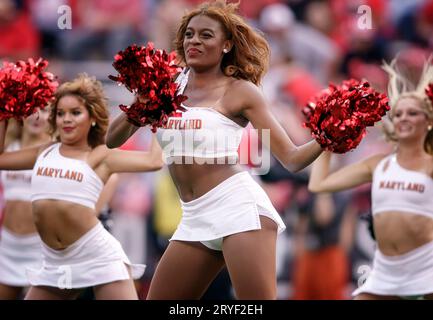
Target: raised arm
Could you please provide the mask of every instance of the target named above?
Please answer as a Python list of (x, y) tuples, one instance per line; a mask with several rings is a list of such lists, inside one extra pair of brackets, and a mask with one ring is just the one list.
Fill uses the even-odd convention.
[(372, 181), (373, 172), (379, 161), (387, 155), (381, 154), (373, 156), (356, 163), (344, 167), (330, 174), (329, 170), (331, 157), (331, 152), (324, 152), (314, 163), (313, 165), (308, 187), (311, 192), (336, 192), (352, 188)]
[(151, 146), (149, 151), (128, 151), (116, 149), (112, 150), (106, 149), (107, 153), (104, 160), (104, 164), (109, 174), (120, 172), (138, 172), (155, 171), (161, 169), (163, 165), (162, 150), (157, 142), (155, 134), (153, 134)]
[(35, 147), (27, 148), (12, 152), (4, 152), (4, 144), (7, 127), (7, 120), (1, 120), (0, 123), (0, 170), (21, 170), (32, 169), (35, 163), (41, 148), (46, 148), (49, 144), (44, 145)]
[(296, 172), (304, 168), (310, 164), (320, 155), (323, 150), (317, 142), (313, 140), (300, 146), (296, 146), (292, 141), (286, 132), (272, 114), (262, 93), (258, 87), (251, 83), (243, 82), (239, 87), (237, 95), (243, 98), (242, 104), (244, 105), (243, 116), (251, 122), (254, 128), (258, 130), (259, 137), (262, 137), (262, 129), (269, 129), (270, 133), (270, 146), (267, 146), (286, 169), (292, 172)]
[(128, 122), (127, 119), (126, 114), (122, 112), (123, 113), (119, 114), (109, 126), (107, 135), (106, 142), (107, 147), (111, 149), (113, 148), (117, 148), (124, 144), (140, 127), (138, 127)]

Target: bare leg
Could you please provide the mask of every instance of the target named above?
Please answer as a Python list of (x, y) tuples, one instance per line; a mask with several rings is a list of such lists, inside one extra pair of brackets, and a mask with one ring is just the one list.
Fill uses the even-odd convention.
[(260, 216), (262, 229), (239, 233), (226, 237), (223, 242), (223, 252), (225, 260), (236, 295), (238, 299), (276, 299), (277, 295), (276, 284), (276, 248), (277, 226), (275, 222), (265, 216)]
[(94, 289), (95, 298), (98, 300), (138, 300), (137, 293), (132, 279), (117, 281), (101, 285), (95, 286)]
[(402, 299), (397, 296), (391, 296), (379, 295), (367, 293), (361, 293), (354, 298), (354, 300), (400, 300)]
[(39, 286), (32, 286), (29, 290), (24, 300), (71, 300), (76, 299), (79, 295), (82, 289), (61, 289), (53, 287)]
[(207, 248), (202, 244), (194, 242), (171, 241), (159, 263), (152, 279), (147, 299), (152, 300), (194, 299), (199, 299), (204, 293), (212, 281), (224, 266), (224, 260), (221, 253)]
[(8, 286), (10, 285), (1, 284), (0, 282), (0, 300), (15, 300), (19, 299), (23, 289), (22, 287)]

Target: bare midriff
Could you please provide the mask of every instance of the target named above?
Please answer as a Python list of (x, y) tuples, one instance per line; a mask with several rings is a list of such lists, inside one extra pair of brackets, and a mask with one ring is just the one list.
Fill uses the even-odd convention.
[(170, 173), (178, 191), (181, 199), (185, 202), (188, 202), (198, 198), (217, 186), (222, 182), (232, 176), (242, 171), (241, 165), (235, 164), (228, 164), (226, 161), (225, 164), (220, 164), (216, 163), (212, 164), (199, 164), (195, 163), (189, 164), (185, 164), (186, 160), (183, 164), (173, 164), (169, 165)]
[(32, 210), (32, 206), (31, 202), (27, 201), (17, 200), (8, 200), (5, 205), (3, 212), (4, 216), (3, 221), (3, 226), (10, 231), (16, 234), (21, 235), (26, 235), (33, 234), (37, 232), (33, 219)]
[(429, 242), (433, 241), (433, 219), (427, 216), (411, 213), (392, 211), (388, 211), (386, 212), (381, 212), (374, 215), (374, 226), (375, 234), (379, 249), (384, 255), (391, 256), (396, 256), (404, 254), (417, 248)]
[(62, 200), (38, 200), (33, 203), (34, 220), (36, 227), (43, 242), (52, 249), (59, 250), (65, 249), (79, 239), (99, 222), (95, 214), (94, 210), (88, 207)]

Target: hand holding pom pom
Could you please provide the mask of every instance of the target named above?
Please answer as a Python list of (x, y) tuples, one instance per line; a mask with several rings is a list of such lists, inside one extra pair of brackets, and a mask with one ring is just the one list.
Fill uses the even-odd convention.
[(130, 46), (116, 55), (113, 65), (120, 75), (116, 76), (109, 76), (109, 78), (125, 86), (131, 92), (137, 94), (139, 98), (131, 106), (119, 105), (120, 109), (126, 113), (129, 122), (137, 126), (144, 126), (150, 124), (154, 133), (157, 127), (161, 127), (165, 125), (169, 116), (182, 109), (181, 104), (187, 97), (177, 94), (178, 86), (173, 80), (174, 75), (182, 70), (175, 63), (175, 53), (168, 54), (162, 50), (155, 50), (152, 43), (148, 43), (147, 47), (141, 47), (134, 45)]
[(0, 119), (6, 119), (13, 118), (21, 120), (36, 112), (39, 108), (44, 109), (52, 98), (54, 93), (58, 86), (58, 82), (54, 81), (54, 77), (51, 73), (42, 71), (49, 65), (46, 60), (40, 59), (35, 63), (33, 59), (28, 59), (28, 62), (20, 61), (16, 63), (4, 62), (3, 66), (0, 70)]
[(338, 153), (344, 153), (357, 147), (362, 139), (366, 135), (366, 126), (372, 126), (384, 116), (389, 109), (388, 100), (384, 94), (380, 94), (370, 87), (367, 81), (362, 82), (352, 79), (344, 82), (339, 87), (332, 84), (318, 96), (315, 103), (310, 103), (302, 110), (307, 120), (303, 125), (311, 130), (312, 135), (321, 146), (326, 150)]

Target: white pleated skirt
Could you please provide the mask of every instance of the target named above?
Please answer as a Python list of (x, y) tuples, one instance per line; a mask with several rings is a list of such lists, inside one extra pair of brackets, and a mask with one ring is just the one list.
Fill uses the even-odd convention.
[(353, 296), (363, 293), (370, 293), (380, 295), (385, 295), (405, 297), (418, 296), (433, 293), (433, 241), (402, 255), (396, 256), (385, 256), (378, 250), (376, 250), (373, 262), (373, 267), (366, 281), (363, 285), (353, 292)]
[(56, 287), (62, 289), (74, 289), (90, 287), (120, 280), (125, 280), (130, 278), (128, 268), (129, 266), (133, 279), (137, 279), (142, 276), (145, 270), (145, 265), (131, 264), (120, 244), (110, 233), (104, 229), (101, 223), (99, 223), (67, 248), (62, 250), (55, 250), (49, 247), (42, 242), (42, 253), (43, 257), (41, 269), (27, 269), (28, 280), (32, 286), (45, 286)]
[(37, 233), (26, 235), (15, 234), (4, 227), (0, 231), (0, 283), (11, 286), (24, 287), (29, 286), (30, 284), (27, 279), (26, 272), (26, 268), (37, 268), (41, 266), (42, 260), (42, 241)]
[(265, 192), (255, 180), (251, 176), (247, 171), (236, 174), (230, 177), (200, 197), (188, 202), (181, 201), (181, 205), (183, 212), (182, 219), (175, 232), (170, 240), (193, 241), (200, 241), (210, 248), (216, 250), (221, 250), (222, 240), (226, 236), (242, 232), (261, 229), (260, 216), (265, 216), (271, 219), (278, 225), (278, 234), (285, 230), (284, 223)]

